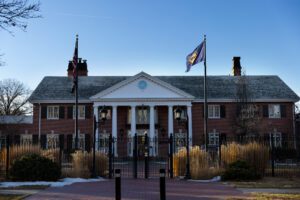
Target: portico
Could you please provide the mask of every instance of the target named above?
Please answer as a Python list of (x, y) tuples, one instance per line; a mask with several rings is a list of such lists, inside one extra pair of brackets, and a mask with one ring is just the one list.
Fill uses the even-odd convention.
[[(185, 108), (186, 112), (190, 119), (192, 119), (192, 100), (194, 97), (170, 85), (143, 72), (137, 74), (137, 75), (123, 81), (99, 93), (91, 98), (94, 108), (94, 114), (96, 117), (97, 122), (99, 110), (104, 107), (111, 107), (111, 133), (113, 138), (118, 138), (118, 123), (123, 123), (124, 119), (119, 119), (118, 108), (125, 107), (127, 111), (127, 136), (130, 138), (134, 137), (135, 133), (140, 132), (139, 125), (145, 125), (147, 134), (150, 140), (149, 141), (150, 150), (149, 152), (150, 156), (158, 156), (158, 145), (157, 141), (160, 136), (156, 127), (160, 122), (160, 115), (156, 110), (161, 107), (165, 107), (169, 110), (166, 114), (167, 122), (167, 133), (169, 137), (171, 133), (174, 133), (174, 108), (179, 106)], [(127, 141), (128, 153), (129, 157), (133, 155), (133, 141)], [(190, 140), (192, 137), (192, 120), (189, 120), (188, 127), (188, 133)], [(114, 142), (115, 156), (118, 156), (118, 142)], [(100, 132), (96, 129), (96, 139), (98, 142)], [(193, 145), (191, 141), (189, 145)], [(96, 146), (96, 150), (100, 148)]]

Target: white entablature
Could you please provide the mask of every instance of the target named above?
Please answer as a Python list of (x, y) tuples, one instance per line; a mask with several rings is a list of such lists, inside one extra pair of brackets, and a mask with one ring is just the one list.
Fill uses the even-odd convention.
[(167, 83), (149, 75), (143, 72), (140, 73), (121, 82), (89, 98), (93, 101), (98, 101), (117, 100), (115, 99), (128, 101), (129, 100), (145, 99), (150, 100), (163, 100), (161, 99), (169, 100), (173, 99), (174, 100), (191, 100), (195, 97)]

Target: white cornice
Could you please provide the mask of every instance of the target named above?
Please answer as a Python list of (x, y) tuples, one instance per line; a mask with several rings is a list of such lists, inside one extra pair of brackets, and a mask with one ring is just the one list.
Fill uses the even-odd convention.
[[(75, 104), (75, 100), (33, 100), (35, 101), (30, 101), (30, 103), (34, 104), (38, 103), (36, 104), (43, 103), (50, 103), (48, 104), (52, 103), (56, 103), (54, 104), (61, 103), (70, 103)], [(90, 100), (78, 100), (78, 103), (94, 103)]]
[[(293, 103), (298, 101), (299, 100), (287, 99), (252, 99), (251, 102), (264, 103), (273, 102), (271, 103), (275, 102), (273, 103), (280, 102), (293, 102)], [(235, 99), (208, 99), (207, 102), (218, 102), (231, 103), (235, 103), (238, 101)], [(199, 102), (204, 103), (204, 99), (194, 99), (193, 102)]]

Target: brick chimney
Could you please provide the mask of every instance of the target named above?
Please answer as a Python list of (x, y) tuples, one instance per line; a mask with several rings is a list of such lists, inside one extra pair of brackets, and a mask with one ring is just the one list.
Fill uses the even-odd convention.
[(240, 57), (233, 57), (233, 64), (232, 71), (234, 76), (241, 76), (241, 70), (242, 68), (240, 64)]
[[(87, 60), (82, 60), (81, 58), (77, 59), (79, 60), (78, 63), (77, 68), (78, 66), (78, 76), (88, 76), (87, 64)], [(68, 73), (68, 77), (73, 77), (73, 66), (72, 61), (69, 61), (67, 72)]]

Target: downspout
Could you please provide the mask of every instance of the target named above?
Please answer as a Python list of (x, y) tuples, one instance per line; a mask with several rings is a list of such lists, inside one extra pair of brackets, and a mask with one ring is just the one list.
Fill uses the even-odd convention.
[(39, 125), (38, 130), (38, 144), (40, 144), (41, 138), (41, 106), (39, 102), (39, 116), (38, 127)]
[(296, 124), (295, 115), (295, 102), (292, 107), (293, 111), (292, 110), (293, 116), (293, 129), (294, 143), (294, 149), (297, 149), (297, 143), (296, 145), (297, 140), (296, 142), (297, 138), (296, 137), (295, 122)]

